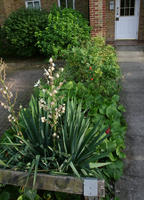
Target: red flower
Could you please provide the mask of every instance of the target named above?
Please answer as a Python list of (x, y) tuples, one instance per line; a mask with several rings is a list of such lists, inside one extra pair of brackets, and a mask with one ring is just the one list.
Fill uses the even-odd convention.
[(111, 130), (110, 129), (109, 127), (105, 132), (107, 134), (109, 134)]
[(90, 70), (92, 70), (92, 67), (89, 67)]
[(90, 79), (93, 80), (93, 78)]

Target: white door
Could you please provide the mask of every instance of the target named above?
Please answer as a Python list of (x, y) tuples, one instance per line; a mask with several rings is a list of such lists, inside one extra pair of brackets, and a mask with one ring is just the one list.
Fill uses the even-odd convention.
[(115, 39), (138, 39), (138, 33), (139, 19), (140, 1), (141, 0), (116, 0), (116, 8), (115, 25)]

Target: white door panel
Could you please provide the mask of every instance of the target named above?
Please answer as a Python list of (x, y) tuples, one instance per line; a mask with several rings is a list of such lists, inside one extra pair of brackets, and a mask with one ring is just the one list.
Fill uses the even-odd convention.
[(115, 31), (115, 39), (138, 39), (138, 32), (139, 18), (140, 0), (116, 0), (116, 14)]

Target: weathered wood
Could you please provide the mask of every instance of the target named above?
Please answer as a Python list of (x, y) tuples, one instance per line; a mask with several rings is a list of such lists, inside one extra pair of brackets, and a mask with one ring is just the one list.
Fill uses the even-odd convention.
[[(83, 192), (83, 183), (81, 179), (72, 177), (64, 176), (54, 176), (40, 173), (40, 174), (37, 175), (37, 178), (35, 188), (38, 189), (54, 191), (69, 193), (82, 194)], [(7, 184), (15, 185), (20, 186), (24, 186), (26, 182), (27, 174), (28, 173), (15, 171), (7, 170), (0, 170), (0, 183)], [(28, 187), (32, 187), (33, 181), (33, 176), (30, 176), (27, 186)]]
[[(75, 194), (84, 194), (84, 178), (80, 178), (67, 176), (55, 176), (46, 174), (38, 173), (37, 176), (36, 184), (35, 185), (35, 189), (37, 189), (53, 191), (68, 193)], [(0, 169), (0, 183), (3, 184), (7, 184), (19, 186), (23, 186), (25, 185), (28, 174), (27, 172), (23, 172), (8, 170), (4, 170)], [(104, 185), (104, 181), (100, 180), (98, 180), (98, 196), (100, 197), (104, 197), (105, 195)], [(26, 186), (31, 188), (33, 184), (33, 175), (31, 175), (27, 184), (28, 185)]]

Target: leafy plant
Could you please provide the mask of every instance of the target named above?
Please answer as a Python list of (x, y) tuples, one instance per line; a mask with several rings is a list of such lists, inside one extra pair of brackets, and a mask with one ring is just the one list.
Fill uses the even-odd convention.
[(4, 27), (0, 27), (0, 56), (3, 57), (8, 57), (9, 55), (9, 57), (14, 55), (14, 47), (10, 44), (9, 43), (6, 38), (6, 34), (3, 28)]
[(33, 55), (38, 52), (38, 50), (35, 45), (36, 43), (35, 32), (41, 30), (42, 30), (47, 26), (48, 20), (48, 14), (46, 11), (35, 9), (20, 9), (9, 15), (4, 24), (2, 29), (5, 35), (5, 40), (13, 47), (13, 51), (19, 56), (26, 56), (28, 57)]
[(89, 39), (90, 36), (89, 31), (90, 33), (90, 28), (86, 19), (83, 18), (81, 14), (77, 11), (69, 8), (62, 9), (54, 7), (51, 11), (48, 17), (48, 22), (46, 27), (44, 30), (36, 31), (35, 35), (37, 39), (37, 45), (40, 49), (42, 53), (43, 53), (47, 56), (63, 57), (63, 51), (70, 48), (70, 49), (74, 46), (80, 46), (81, 42), (81, 41)]
[(8, 192), (2, 192), (0, 195), (0, 199), (7, 200), (9, 200), (10, 197)]

